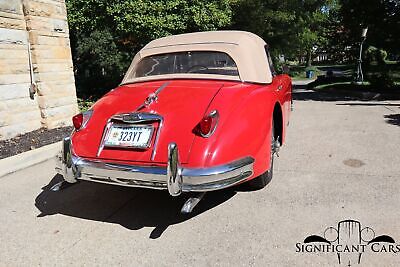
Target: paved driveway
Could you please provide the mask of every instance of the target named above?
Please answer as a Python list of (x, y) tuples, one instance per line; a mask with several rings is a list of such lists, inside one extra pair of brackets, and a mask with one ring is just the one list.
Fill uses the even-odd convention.
[[(178, 214), (183, 199), (173, 200), (164, 192), (114, 187), (98, 184), (79, 183), (59, 193), (49, 192), (49, 187), (60, 179), (53, 170), (55, 163), (51, 160), (22, 171), (0, 178), (0, 266), (41, 265), (109, 265), (150, 266), (178, 265), (267, 266), (339, 266), (337, 253), (317, 253), (297, 252), (296, 243), (301, 243), (309, 235), (324, 235), (324, 230), (330, 226), (337, 228), (339, 221), (350, 219), (359, 221), (362, 228), (369, 226), (378, 235), (389, 235), (400, 244), (400, 211), (399, 207), (400, 177), (400, 124), (399, 119), (400, 101), (363, 102), (342, 98), (328, 98), (304, 90), (298, 92), (287, 140), (276, 162), (273, 181), (264, 189), (254, 192), (229, 190), (206, 195), (192, 216), (185, 217)], [(400, 254), (368, 251), (362, 254), (360, 266), (400, 266)]]

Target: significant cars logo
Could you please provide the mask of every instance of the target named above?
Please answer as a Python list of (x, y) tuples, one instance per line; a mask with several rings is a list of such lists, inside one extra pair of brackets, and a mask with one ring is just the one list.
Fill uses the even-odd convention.
[(362, 227), (360, 221), (350, 220), (339, 221), (337, 228), (329, 227), (324, 231), (323, 236), (313, 235), (306, 237), (302, 243), (296, 243), (296, 253), (334, 253), (337, 255), (339, 264), (343, 264), (348, 266), (352, 266), (352, 264), (360, 264), (362, 254), (368, 251), (375, 253), (400, 253), (400, 244), (396, 244), (394, 239), (387, 235), (380, 235), (376, 236), (374, 230), (369, 227)]

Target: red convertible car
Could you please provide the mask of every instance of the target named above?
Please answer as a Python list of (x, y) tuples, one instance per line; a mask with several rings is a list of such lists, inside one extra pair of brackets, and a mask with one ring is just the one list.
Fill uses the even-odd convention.
[[(274, 69), (267, 45), (261, 38), (249, 32), (235, 31), (215, 31), (184, 34), (165, 37), (152, 41), (136, 54), (121, 84), (96, 102), (91, 109), (72, 117), (74, 130), (70, 137), (64, 139), (62, 152), (58, 156), (57, 170), (64, 178), (64, 182), (73, 183), (82, 180), (116, 185), (168, 190), (170, 196), (177, 196), (184, 192), (198, 192), (196, 197), (190, 197), (181, 211), (190, 212), (205, 192), (222, 189), (246, 182), (253, 188), (262, 188), (272, 179), (274, 155), (285, 140), (286, 127), (289, 123), (292, 95), (290, 78), (286, 75), (278, 75)], [(53, 187), (54, 192), (61, 189), (61, 183)]]

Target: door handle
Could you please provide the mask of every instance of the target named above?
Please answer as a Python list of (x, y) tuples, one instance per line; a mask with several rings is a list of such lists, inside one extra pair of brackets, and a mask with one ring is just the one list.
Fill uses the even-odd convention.
[(284, 86), (280, 85), (277, 87), (277, 91), (281, 91), (283, 87)]

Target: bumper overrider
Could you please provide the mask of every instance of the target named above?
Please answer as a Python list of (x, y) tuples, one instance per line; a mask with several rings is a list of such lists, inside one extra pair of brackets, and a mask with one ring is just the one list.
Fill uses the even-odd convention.
[(245, 180), (253, 174), (253, 167), (254, 159), (251, 157), (242, 158), (226, 164), (207, 168), (185, 168), (180, 165), (178, 148), (175, 143), (170, 143), (168, 149), (168, 162), (166, 168), (160, 167), (117, 164), (107, 162), (99, 160), (88, 160), (74, 155), (70, 138), (68, 137), (63, 140), (62, 150), (57, 156), (57, 162), (56, 171), (64, 177), (65, 181), (72, 183), (82, 180), (110, 184), (132, 187), (137, 187), (157, 189), (168, 189), (170, 195), (177, 196), (184, 192), (204, 192), (222, 189), (235, 185)]

